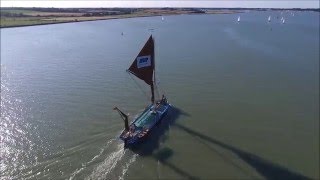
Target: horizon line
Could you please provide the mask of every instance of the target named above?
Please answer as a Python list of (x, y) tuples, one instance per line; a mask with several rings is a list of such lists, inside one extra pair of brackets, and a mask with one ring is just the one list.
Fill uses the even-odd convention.
[(78, 8), (89, 9), (96, 9), (100, 8), (107, 9), (119, 8), (138, 9), (161, 9), (166, 8), (175, 9), (173, 8), (180, 9), (185, 8), (204, 9), (320, 9), (319, 7), (314, 7), (300, 8), (294, 7), (290, 8), (282, 7), (284, 8), (278, 7), (271, 7), (273, 8), (265, 7), (35, 7), (17, 6), (13, 6), (11, 7), (0, 7), (1, 8), (45, 8), (43, 9), (47, 8), (66, 9)]
[(258, 1), (246, 0), (242, 1), (236, 0), (227, 1), (215, 0), (201, 0), (197, 1), (193, 0), (184, 0), (180, 1), (174, 0), (152, 0), (148, 1), (144, 0), (125, 0), (121, 1), (117, 0), (103, 0), (83, 1), (75, 0), (77, 1), (56, 0), (46, 1), (48, 0), (38, 1), (32, 0), (28, 1), (10, 0), (1, 0), (0, 8), (5, 7), (26, 7), (24, 8), (31, 7), (56, 8), (264, 8), (268, 9), (269, 8), (290, 9), (294, 8), (309, 9), (320, 9), (319, 0), (308, 0), (304, 1), (298, 0), (281, 0), (277, 1), (271, 0), (256, 0)]

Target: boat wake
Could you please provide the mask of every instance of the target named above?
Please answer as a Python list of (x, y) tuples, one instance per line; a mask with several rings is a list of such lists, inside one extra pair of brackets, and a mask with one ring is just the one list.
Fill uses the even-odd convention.
[(130, 159), (122, 168), (122, 173), (119, 177), (119, 180), (123, 180), (128, 170), (130, 165), (134, 162), (135, 162), (138, 155), (136, 154), (134, 154)]
[(124, 154), (124, 149), (122, 144), (118, 144), (117, 149), (116, 151), (112, 153), (106, 158), (104, 162), (97, 166), (92, 173), (88, 178), (89, 179), (106, 179), (108, 174), (112, 171), (119, 161), (120, 161)]
[(98, 154), (94, 156), (91, 160), (87, 162), (82, 164), (82, 167), (74, 171), (71, 175), (69, 179), (70, 180), (75, 179), (75, 176), (79, 174), (84, 170), (90, 165), (101, 157), (105, 151), (108, 146), (113, 142), (114, 142), (115, 139), (111, 139), (110, 142), (109, 140), (103, 149), (102, 147)]
[(97, 165), (89, 176), (84, 179), (124, 179), (125, 176), (131, 164), (136, 161), (136, 157), (139, 155), (133, 154), (133, 155), (128, 152), (124, 149), (123, 144), (122, 142), (115, 142), (114, 146), (115, 150), (106, 157), (104, 161)]
[[(78, 167), (73, 169), (69, 174), (65, 169), (67, 163), (71, 161), (71, 158), (74, 154), (78, 154), (85, 153), (86, 149), (83, 144), (75, 147), (70, 148), (61, 152), (54, 154), (52, 158), (42, 162), (40, 162), (33, 166), (28, 168), (25, 168), (17, 178), (30, 179), (39, 179), (57, 176), (57, 175), (61, 177), (61, 179), (67, 179), (71, 180), (76, 179), (124, 179), (125, 176), (131, 164), (136, 161), (136, 157), (139, 156), (131, 153), (123, 148), (123, 143), (119, 141), (115, 138), (114, 138), (107, 141), (100, 150), (97, 150), (96, 153), (86, 160), (81, 162), (78, 165)], [(79, 156), (72, 160), (74, 165), (79, 157)], [(90, 146), (87, 143), (85, 146), (86, 147)]]

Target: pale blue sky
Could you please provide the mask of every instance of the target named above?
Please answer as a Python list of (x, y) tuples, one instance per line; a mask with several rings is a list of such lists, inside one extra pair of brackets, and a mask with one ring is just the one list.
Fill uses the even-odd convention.
[(171, 0), (129, 0), (123, 1), (117, 0), (92, 1), (62, 0), (53, 0), (49, 1), (41, 0), (26, 0), (22, 1), (14, 0), (1, 0), (1, 7), (245, 7), (278, 8), (319, 8), (319, 1), (317, 0), (308, 1), (292, 0), (288, 1), (284, 0), (277, 0), (279, 1), (271, 0), (264, 1), (250, 0), (243, 1), (239, 0), (237, 1), (231, 0), (232, 1), (224, 0), (208, 0), (204, 1), (188, 0), (181, 1)]

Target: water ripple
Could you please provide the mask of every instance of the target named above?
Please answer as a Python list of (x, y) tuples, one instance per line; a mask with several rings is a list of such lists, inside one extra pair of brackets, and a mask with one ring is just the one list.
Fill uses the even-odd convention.
[(23, 101), (15, 96), (15, 86), (9, 83), (10, 81), (10, 73), (8, 73), (5, 66), (1, 65), (1, 113), (0, 130), (1, 150), (0, 150), (2, 165), (1, 163), (0, 170), (1, 178), (7, 179), (11, 179), (19, 174), (20, 171), (29, 165), (37, 162), (37, 156), (33, 155), (35, 144), (30, 137), (30, 133), (31, 125), (26, 121), (25, 116), (29, 109), (24, 106)]

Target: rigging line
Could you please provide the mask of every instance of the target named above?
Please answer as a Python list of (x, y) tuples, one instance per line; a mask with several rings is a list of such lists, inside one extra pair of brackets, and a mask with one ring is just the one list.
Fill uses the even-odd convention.
[(156, 89), (156, 90), (158, 98), (160, 99), (160, 95), (158, 85)]
[(159, 88), (160, 88), (156, 80), (155, 81), (154, 83), (156, 91), (158, 98), (160, 98)]
[[(159, 94), (159, 89), (162, 93), (162, 94), (166, 95), (166, 94), (165, 90), (161, 88), (160, 83), (159, 77), (158, 79), (157, 77), (156, 87), (157, 85), (158, 96)], [(159, 97), (160, 97), (160, 96), (159, 95)]]
[(143, 89), (138, 83), (131, 75), (132, 74), (128, 72), (129, 77), (134, 81), (137, 87), (141, 90), (142, 94), (146, 96), (148, 100), (149, 97), (147, 92), (143, 90)]
[(166, 95), (166, 94), (165, 90), (160, 87), (159, 85), (158, 87), (161, 92), (163, 92), (164, 95)]

